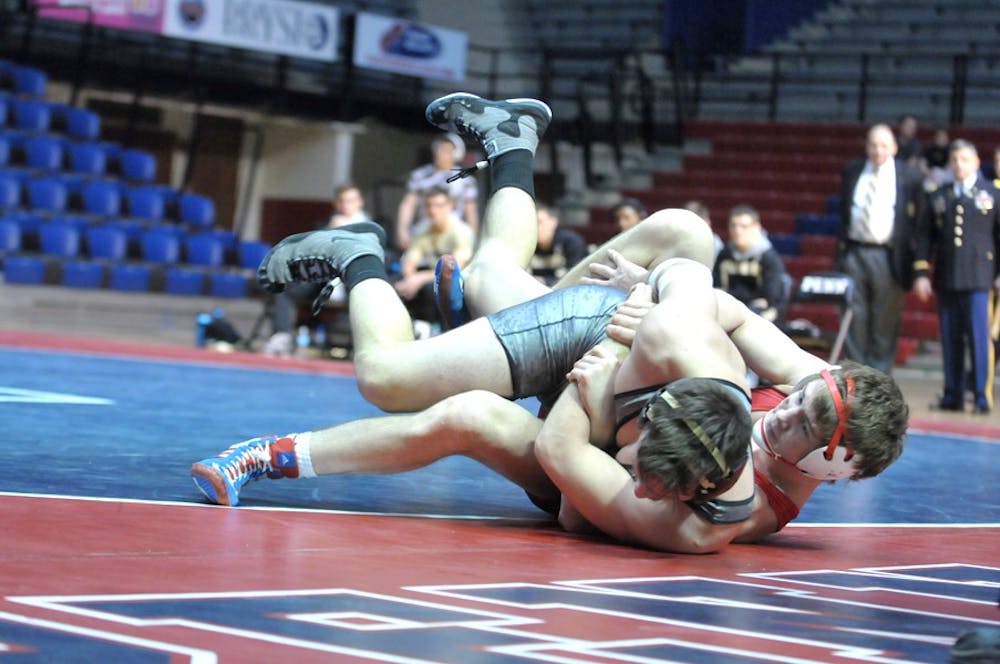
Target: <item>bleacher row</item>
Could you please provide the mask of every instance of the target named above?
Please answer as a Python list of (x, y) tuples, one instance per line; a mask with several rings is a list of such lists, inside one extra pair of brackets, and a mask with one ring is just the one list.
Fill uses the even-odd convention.
[(60, 284), (71, 287), (104, 288), (137, 292), (160, 291), (173, 294), (243, 297), (255, 291), (254, 272), (269, 245), (254, 241), (241, 241), (232, 231), (215, 227), (215, 205), (211, 198), (156, 183), (157, 159), (149, 152), (100, 139), (100, 116), (92, 111), (46, 100), (47, 76), (41, 71), (0, 60), (0, 261), (7, 284)]
[[(725, 239), (729, 210), (736, 204), (751, 204), (760, 211), (763, 223), (797, 285), (805, 275), (833, 270), (840, 223), (840, 176), (845, 164), (864, 155), (863, 139), (866, 129), (865, 125), (696, 121), (690, 124), (689, 135), (709, 141), (711, 153), (685, 156), (683, 171), (654, 174), (653, 187), (647, 190), (625, 190), (624, 194), (641, 200), (650, 210), (681, 206), (688, 200), (699, 199), (709, 207), (714, 229)], [(898, 361), (905, 360), (920, 341), (940, 339), (935, 299), (923, 304), (910, 292), (905, 299)], [(840, 309), (834, 304), (793, 302), (787, 312), (787, 319), (804, 318), (828, 333), (839, 329)], [(591, 209), (591, 224), (583, 230), (589, 242), (602, 242), (616, 231), (605, 208)], [(997, 143), (995, 135), (963, 128), (953, 128), (953, 136), (966, 136), (987, 148)]]

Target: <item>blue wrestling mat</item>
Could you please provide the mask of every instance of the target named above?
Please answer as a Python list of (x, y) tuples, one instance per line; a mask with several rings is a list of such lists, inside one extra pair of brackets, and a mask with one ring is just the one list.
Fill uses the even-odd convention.
[[(235, 442), (263, 434), (299, 432), (382, 413), (359, 397), (353, 378), (276, 370), (211, 366), (190, 363), (113, 358), (61, 352), (0, 349), (0, 400), (7, 470), (0, 478), (0, 491), (163, 501), (203, 502), (187, 473), (192, 462), (218, 453)], [(1000, 502), (995, 479), (1000, 475), (1000, 447), (986, 440), (912, 433), (903, 457), (877, 480), (831, 484), (816, 491), (796, 523), (1000, 523)], [(301, 481), (259, 481), (247, 489), (241, 503), (247, 506), (276, 506), (368, 512), (544, 518), (517, 487), (477, 463), (463, 458), (449, 458), (422, 470), (391, 476), (340, 476)]]

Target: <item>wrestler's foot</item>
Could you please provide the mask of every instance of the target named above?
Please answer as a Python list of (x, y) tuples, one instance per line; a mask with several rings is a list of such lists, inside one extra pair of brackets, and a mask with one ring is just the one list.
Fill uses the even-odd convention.
[(445, 329), (452, 329), (468, 322), (470, 316), (464, 300), (464, 281), (459, 267), (453, 256), (446, 254), (439, 259), (435, 271), (434, 287), (433, 287), (435, 299)]
[(239, 502), (239, 495), (243, 486), (264, 476), (274, 479), (285, 477), (299, 477), (293, 439), (270, 436), (237, 443), (216, 457), (201, 460), (192, 465), (191, 476), (195, 484), (210, 501), (221, 505), (236, 506)]
[(285, 238), (269, 251), (258, 268), (257, 277), (261, 286), (270, 292), (281, 292), (288, 283), (299, 282), (327, 283), (340, 276), (352, 261), (362, 256), (371, 255), (384, 261), (385, 232), (381, 226), (374, 222), (367, 221), (350, 224), (333, 229), (301, 233)]
[(500, 101), (489, 100), (469, 93), (452, 93), (435, 100), (426, 107), (425, 115), (429, 122), (442, 129), (475, 139), (482, 145), (488, 159), (492, 160), (500, 154), (524, 148), (534, 154), (540, 139), (552, 118), (551, 110), (544, 102), (533, 99), (511, 99)]

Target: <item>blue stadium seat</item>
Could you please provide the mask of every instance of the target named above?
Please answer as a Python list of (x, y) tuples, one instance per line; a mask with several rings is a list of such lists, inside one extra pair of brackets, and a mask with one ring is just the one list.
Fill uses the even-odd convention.
[(14, 72), (14, 92), (20, 95), (41, 98), (45, 96), (47, 84), (47, 76), (44, 71), (31, 67), (20, 66), (16, 68)]
[(160, 227), (151, 229), (144, 233), (141, 240), (142, 256), (144, 260), (155, 263), (172, 264), (177, 263), (180, 258), (181, 241), (177, 234), (172, 230)]
[(26, 140), (25, 144), (26, 164), (29, 168), (46, 172), (53, 172), (61, 170), (63, 163), (64, 155), (62, 141), (54, 136), (48, 135), (37, 135)]
[(43, 259), (25, 256), (11, 256), (4, 259), (4, 274), (5, 282), (9, 284), (39, 285), (45, 281), (45, 265)]
[(224, 264), (225, 250), (220, 239), (209, 234), (198, 234), (189, 236), (185, 239), (186, 257), (189, 264), (207, 267), (220, 267)]
[(78, 143), (71, 143), (68, 148), (70, 170), (75, 172), (93, 176), (105, 175), (107, 166), (107, 157), (105, 148), (99, 143), (93, 142), (82, 142)]
[(0, 254), (16, 252), (21, 249), (21, 230), (17, 221), (11, 218), (0, 217)]
[(10, 113), (10, 109), (9, 98), (2, 93), (0, 93), (0, 126), (6, 126), (7, 124)]
[(94, 180), (85, 184), (82, 191), (83, 208), (86, 213), (103, 217), (110, 217), (117, 216), (121, 209), (121, 196), (118, 184), (110, 180)]
[(141, 186), (128, 188), (125, 193), (127, 204), (127, 213), (132, 217), (149, 220), (161, 221), (164, 217), (165, 204), (163, 196), (159, 187), (150, 185)]
[(215, 210), (213, 200), (207, 197), (195, 194), (183, 194), (180, 198), (180, 214), (182, 222), (194, 228), (201, 229), (208, 229), (214, 224), (215, 218)]
[(18, 129), (29, 132), (40, 133), (48, 131), (51, 120), (51, 111), (47, 102), (19, 99), (14, 101), (13, 109), (14, 113), (15, 125)]
[(103, 225), (89, 227), (85, 234), (87, 242), (87, 253), (91, 258), (115, 261), (122, 261), (126, 259), (128, 248), (128, 235), (125, 229), (115, 225)]
[(20, 205), (21, 193), (21, 186), (20, 182), (14, 175), (6, 173), (0, 172), (0, 211), (18, 207)]
[(31, 210), (50, 212), (62, 212), (66, 210), (68, 199), (68, 187), (61, 181), (55, 177), (30, 178), (25, 184), (28, 206)]
[(41, 253), (63, 257), (76, 257), (80, 254), (81, 236), (80, 231), (72, 224), (56, 221), (43, 223), (39, 231)]
[(202, 295), (204, 288), (204, 275), (201, 271), (176, 267), (166, 269), (164, 291), (170, 294), (181, 295)]
[(8, 214), (6, 218), (14, 221), (20, 229), (22, 241), (22, 248), (34, 250), (38, 248), (38, 233), (42, 223), (42, 219), (37, 215), (29, 212), (19, 211), (12, 214)]
[(87, 261), (78, 261), (74, 260), (63, 263), (63, 270), (62, 283), (64, 286), (77, 288), (100, 288), (102, 284), (104, 273), (104, 267), (100, 264)]
[(768, 237), (774, 248), (783, 256), (797, 256), (801, 254), (799, 236), (788, 234), (769, 234)]
[(248, 281), (246, 277), (237, 273), (221, 272), (217, 272), (210, 275), (209, 294), (214, 297), (231, 298), (239, 298), (246, 297), (248, 290)]
[(5, 166), (10, 162), (12, 149), (10, 138), (5, 133), (0, 133), (0, 166)]
[(122, 177), (131, 182), (152, 182), (156, 174), (156, 159), (152, 154), (145, 151), (134, 149), (127, 149), (122, 151), (120, 156)]
[(117, 290), (135, 292), (144, 292), (149, 290), (151, 277), (151, 272), (149, 268), (145, 266), (125, 263), (111, 265), (109, 285), (111, 289)]
[(797, 234), (804, 235), (822, 235), (835, 236), (839, 234), (840, 220), (839, 215), (835, 214), (800, 214), (795, 217), (795, 230)]
[(266, 254), (270, 251), (271, 247), (268, 243), (257, 241), (248, 240), (246, 241), (241, 241), (237, 249), (238, 262), (239, 266), (245, 269), (256, 271)]
[(101, 125), (100, 118), (98, 114), (88, 110), (71, 107), (66, 111), (66, 130), (69, 136), (79, 141), (96, 141), (100, 134)]

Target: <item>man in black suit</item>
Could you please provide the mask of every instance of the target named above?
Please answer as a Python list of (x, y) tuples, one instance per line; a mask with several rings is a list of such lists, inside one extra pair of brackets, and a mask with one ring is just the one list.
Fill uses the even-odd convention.
[(936, 291), (940, 322), (944, 376), (944, 392), (936, 406), (943, 410), (963, 410), (966, 385), (965, 350), (968, 341), (975, 414), (989, 414), (993, 400), (992, 390), (994, 366), (993, 350), (989, 335), (992, 290), (1000, 291), (1000, 199), (1000, 192), (979, 171), (980, 162), (975, 146), (966, 140), (954, 140), (949, 148), (949, 164), (955, 182), (945, 184), (930, 194), (928, 206), (921, 218), (917, 232), (914, 292), (925, 302), (933, 292), (928, 273), (930, 258), (934, 258), (933, 291)]
[(913, 230), (924, 200), (920, 173), (896, 157), (897, 145), (891, 129), (887, 124), (876, 124), (869, 129), (866, 142), (867, 158), (848, 164), (843, 173), (841, 203), (841, 223), (837, 260), (838, 269), (852, 277), (855, 286), (849, 305), (854, 314), (846, 340), (848, 357), (887, 373), (891, 372), (896, 353), (905, 291), (912, 284)]

